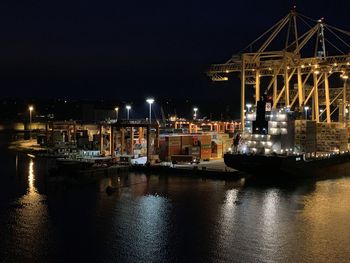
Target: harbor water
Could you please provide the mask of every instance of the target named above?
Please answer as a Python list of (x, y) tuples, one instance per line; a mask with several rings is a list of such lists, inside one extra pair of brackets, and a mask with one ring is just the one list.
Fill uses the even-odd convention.
[[(0, 157), (1, 167), (0, 182), (0, 262), (201, 262), (348, 262), (350, 258), (350, 177), (319, 181), (310, 180), (276, 185), (257, 183), (245, 180), (232, 181), (192, 178), (190, 173), (186, 176), (161, 176), (130, 173), (99, 177), (92, 180), (74, 184), (55, 182), (49, 179), (47, 173), (52, 164), (52, 160), (34, 158), (7, 150), (7, 142), (4, 138), (1, 142)], [(107, 185), (117, 190), (112, 194), (106, 194)]]

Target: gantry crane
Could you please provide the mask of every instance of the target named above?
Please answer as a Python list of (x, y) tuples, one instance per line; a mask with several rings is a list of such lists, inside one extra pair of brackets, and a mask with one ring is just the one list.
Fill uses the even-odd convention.
[[(319, 123), (322, 119), (320, 115), (327, 114), (323, 121), (330, 123), (332, 114), (339, 112), (339, 122), (345, 122), (345, 111), (347, 104), (348, 93), (347, 88), (348, 71), (350, 67), (350, 45), (342, 38), (350, 36), (349, 32), (327, 24), (324, 19), (314, 20), (297, 12), (295, 6), (289, 13), (249, 45), (237, 55), (232, 56), (229, 60), (222, 64), (212, 64), (207, 73), (213, 81), (227, 81), (230, 73), (239, 73), (241, 84), (241, 116), (242, 130), (244, 126), (245, 98), (246, 87), (250, 85), (255, 88), (255, 104), (261, 98), (261, 94), (270, 95), (273, 99), (273, 109), (278, 106), (285, 107), (302, 112), (306, 106), (312, 108), (312, 119)], [(341, 88), (330, 88), (330, 81), (337, 82), (331, 78), (337, 78), (345, 82)], [(283, 43), (283, 47), (276, 50), (276, 42)], [(335, 42), (326, 38), (326, 33), (330, 35)], [(324, 105), (325, 109), (320, 111), (320, 105)], [(344, 47), (349, 50), (343, 52)], [(301, 28), (305, 28), (302, 34)], [(262, 42), (257, 48), (253, 48)]]

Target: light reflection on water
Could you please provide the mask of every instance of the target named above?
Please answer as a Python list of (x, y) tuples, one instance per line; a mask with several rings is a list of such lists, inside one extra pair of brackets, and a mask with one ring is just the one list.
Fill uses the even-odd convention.
[(37, 194), (37, 190), (34, 185), (35, 178), (34, 171), (34, 162), (31, 158), (30, 160), (29, 165), (28, 185), (29, 185), (28, 192), (29, 190), (28, 195), (31, 196), (35, 195)]
[[(35, 255), (30, 252), (34, 251), (39, 254), (43, 253), (47, 246), (45, 242), (48, 232), (47, 226), (49, 218), (48, 219), (47, 207), (45, 203), (46, 197), (38, 193), (35, 183), (35, 169), (34, 160), (30, 158), (28, 169), (28, 187), (27, 192), (25, 195), (18, 199), (18, 208), (15, 212), (16, 223), (12, 237), (18, 245), (19, 250), (27, 251), (28, 255), (28, 260), (35, 260)], [(34, 238), (36, 237), (42, 237), (40, 238)]]
[[(228, 182), (179, 177), (163, 177), (132, 174), (122, 174), (106, 177), (102, 177), (91, 183), (79, 185), (65, 185), (59, 186), (46, 181), (43, 170), (47, 167), (43, 160), (12, 156), (11, 169), (2, 175), (7, 187), (2, 186), (0, 194), (0, 261), (53, 262), (59, 258), (63, 261), (128, 262), (200, 261), (219, 262), (345, 262), (350, 256), (349, 248), (350, 244), (350, 178), (314, 182), (310, 181), (282, 186), (269, 186), (253, 185), (248, 182)], [(108, 185), (117, 189), (114, 194), (108, 195), (105, 190)]]

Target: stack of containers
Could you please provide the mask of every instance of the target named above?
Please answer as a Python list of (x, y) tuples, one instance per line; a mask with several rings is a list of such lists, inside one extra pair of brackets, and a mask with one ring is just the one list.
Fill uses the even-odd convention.
[(182, 135), (181, 138), (181, 153), (185, 155), (190, 155), (191, 151), (192, 153), (193, 140), (191, 135)]
[(200, 146), (192, 146), (189, 152), (189, 155), (191, 155), (195, 157), (200, 158), (200, 152), (201, 154), (200, 150)]
[(299, 152), (311, 153), (316, 151), (316, 123), (315, 121), (303, 120), (295, 120), (295, 146), (296, 150), (301, 151)]
[(203, 160), (209, 160), (211, 157), (211, 135), (209, 134), (203, 134), (199, 136), (200, 144), (201, 147), (200, 152), (200, 158)]
[(347, 129), (343, 127), (343, 123), (338, 123), (335, 122), (331, 123), (317, 123), (317, 151), (322, 152), (342, 151), (346, 151), (348, 148), (348, 144)]
[(200, 146), (200, 136), (202, 135), (198, 134), (193, 134), (192, 137), (192, 142), (193, 146)]
[(211, 149), (211, 157), (214, 158), (222, 158), (223, 154), (222, 141), (216, 140), (217, 141), (213, 141)]
[(220, 134), (216, 132), (211, 132), (207, 134), (210, 134), (212, 142), (214, 140), (218, 140), (219, 138), (219, 136)]
[(211, 137), (211, 158), (218, 158), (218, 154), (219, 154), (218, 150), (218, 146), (219, 146), (221, 142), (220, 139), (220, 133), (215, 132), (211, 132), (213, 133), (210, 133)]
[(224, 134), (221, 134), (222, 147), (223, 153), (224, 153), (228, 152), (231, 147), (233, 143), (233, 139), (228, 136), (230, 135), (226, 133), (222, 133)]
[(170, 161), (172, 155), (180, 155), (181, 153), (181, 136), (175, 135), (168, 135), (166, 136), (161, 136), (160, 139), (160, 152), (159, 156), (160, 160), (165, 161)]
[(348, 133), (346, 128), (340, 128), (342, 129), (338, 129), (336, 133), (336, 140), (339, 141), (339, 151), (347, 151), (349, 149), (348, 144)]
[(191, 151), (190, 150), (190, 155), (200, 158), (201, 158), (201, 153), (200, 140), (200, 136), (199, 134), (195, 134), (193, 135), (192, 136), (192, 146), (193, 144)]

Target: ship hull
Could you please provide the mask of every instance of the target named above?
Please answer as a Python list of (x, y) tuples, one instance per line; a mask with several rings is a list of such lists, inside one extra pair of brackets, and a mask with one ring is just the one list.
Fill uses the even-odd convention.
[(304, 160), (302, 156), (275, 156), (253, 155), (225, 154), (224, 157), (225, 164), (229, 167), (256, 177), (276, 177), (280, 178), (295, 177), (325, 177), (346, 176), (350, 175), (350, 154), (336, 155), (328, 158), (320, 159)]

